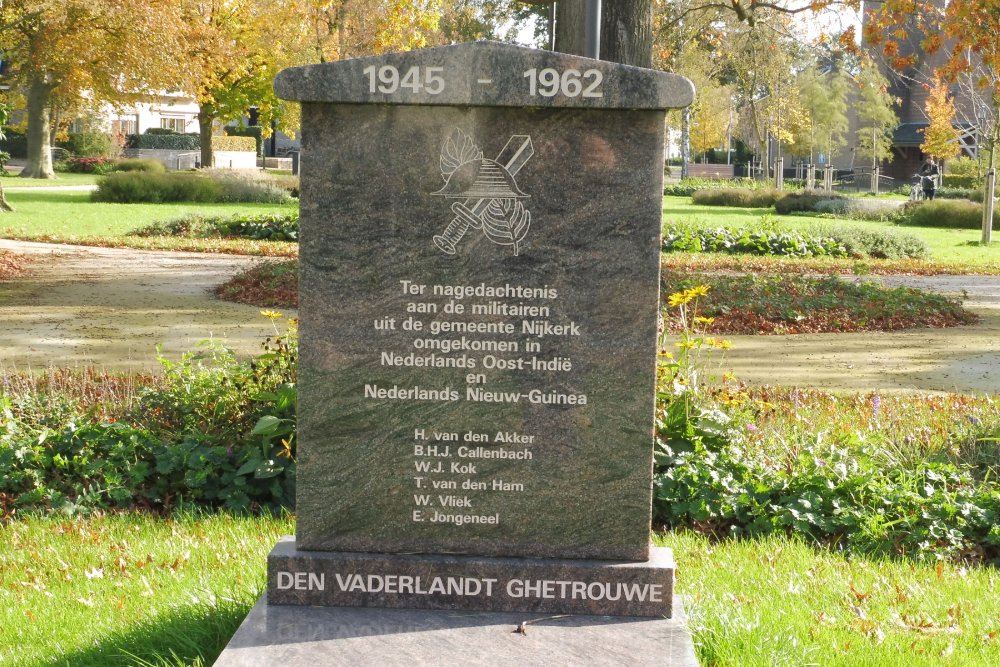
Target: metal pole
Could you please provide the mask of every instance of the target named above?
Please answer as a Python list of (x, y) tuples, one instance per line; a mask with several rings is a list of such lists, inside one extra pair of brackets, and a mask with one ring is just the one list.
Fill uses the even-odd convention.
[(584, 40), (584, 56), (589, 58), (600, 59), (600, 33), (601, 11), (601, 0), (587, 0), (586, 5), (585, 27)]
[(557, 3), (553, 2), (549, 5), (550, 7), (548, 18), (548, 27), (550, 40), (549, 45), (549, 50), (554, 51), (556, 50), (556, 36), (555, 32), (556, 28), (556, 11)]

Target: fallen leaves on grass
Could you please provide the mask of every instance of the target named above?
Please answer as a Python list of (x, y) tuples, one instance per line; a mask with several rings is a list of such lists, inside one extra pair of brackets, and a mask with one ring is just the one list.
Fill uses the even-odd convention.
[(228, 281), (216, 288), (216, 295), (221, 299), (263, 307), (275, 307), (296, 308), (298, 304), (298, 260), (282, 262), (264, 262), (239, 273)]
[(923, 260), (883, 260), (873, 259), (863, 260), (822, 257), (818, 258), (798, 258), (740, 255), (730, 255), (715, 253), (668, 253), (661, 256), (661, 265), (664, 270), (681, 272), (696, 271), (733, 271), (751, 273), (812, 274), (864, 275), (1000, 275), (1000, 260), (993, 263), (970, 264), (958, 262), (935, 262)]
[[(663, 291), (667, 294), (678, 292), (693, 285), (710, 285), (710, 290), (700, 304), (701, 313), (706, 317), (702, 327), (706, 333), (738, 334), (774, 334), (837, 333), (867, 331), (891, 331), (920, 327), (942, 328), (975, 323), (979, 316), (963, 308), (959, 300), (912, 288), (885, 288), (872, 283), (853, 283), (834, 276), (813, 277), (798, 275), (710, 275), (664, 271), (663, 276)], [(675, 319), (667, 322), (668, 330), (679, 331), (681, 324)]]

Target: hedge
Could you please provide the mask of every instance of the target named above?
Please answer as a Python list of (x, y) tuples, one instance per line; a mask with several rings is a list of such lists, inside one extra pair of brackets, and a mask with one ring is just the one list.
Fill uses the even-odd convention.
[(256, 152), (256, 143), (254, 137), (240, 136), (212, 136), (212, 147), (214, 151), (239, 151)]
[(254, 138), (256, 145), (256, 152), (259, 157), (263, 155), (262, 149), (263, 141), (262, 126), (257, 126), (228, 126), (224, 128), (226, 135), (240, 137), (250, 137)]
[(27, 141), (25, 135), (14, 131), (9, 128), (4, 128), (2, 132), (6, 135), (6, 139), (0, 140), (0, 150), (8, 153), (15, 158), (27, 158)]
[(783, 194), (775, 189), (754, 190), (738, 188), (717, 188), (715, 189), (702, 189), (695, 191), (692, 195), (692, 199), (695, 204), (715, 206), (725, 206), (749, 208), (770, 208)]
[(138, 134), (128, 135), (126, 147), (136, 149), (154, 149), (167, 150), (196, 151), (200, 149), (199, 135), (193, 133), (187, 134)]

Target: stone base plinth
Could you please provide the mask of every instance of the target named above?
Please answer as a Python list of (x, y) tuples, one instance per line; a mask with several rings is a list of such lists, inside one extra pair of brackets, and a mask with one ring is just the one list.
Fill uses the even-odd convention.
[(670, 548), (652, 548), (649, 561), (639, 562), (480, 557), (476, 556), (415, 555), (298, 551), (292, 537), (282, 539), (268, 557), (268, 596), (270, 605), (287, 605), (491, 611), (624, 616), (666, 617), (671, 615), (675, 566)]
[(353, 666), (518, 667), (562, 665), (569, 666), (698, 667), (691, 636), (679, 601), (675, 597), (672, 618), (665, 619), (410, 610), (406, 609), (322, 608), (267, 605), (265, 597), (258, 602), (217, 661), (214, 667), (276, 667)]

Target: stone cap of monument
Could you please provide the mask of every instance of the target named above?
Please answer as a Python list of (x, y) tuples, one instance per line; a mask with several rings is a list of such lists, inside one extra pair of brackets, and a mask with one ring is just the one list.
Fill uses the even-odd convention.
[(616, 109), (663, 109), (684, 108), (694, 100), (694, 87), (690, 80), (680, 75), (554, 52), (489, 41), (472, 42), (284, 69), (275, 79), (274, 88), (279, 98), (316, 103), (373, 104)]

